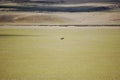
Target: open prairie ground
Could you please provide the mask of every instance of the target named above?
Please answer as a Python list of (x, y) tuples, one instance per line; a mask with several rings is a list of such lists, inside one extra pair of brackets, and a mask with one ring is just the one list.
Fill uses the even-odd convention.
[[(1, 28), (0, 31), (0, 80), (120, 80), (120, 28), (115, 27), (117, 28), (111, 27), (112, 28), (104, 27), (100, 28), (100, 27), (69, 27), (42, 27), (38, 28), (23, 28), (25, 29), (19, 28)], [(65, 39), (60, 39), (63, 38)]]
[(1, 3), (0, 6), (0, 80), (120, 80), (120, 5), (116, 3), (115, 4), (111, 3), (108, 4), (104, 3), (95, 3), (73, 4), (62, 4), (46, 5), (38, 3), (25, 3), (21, 4), (13, 3)]

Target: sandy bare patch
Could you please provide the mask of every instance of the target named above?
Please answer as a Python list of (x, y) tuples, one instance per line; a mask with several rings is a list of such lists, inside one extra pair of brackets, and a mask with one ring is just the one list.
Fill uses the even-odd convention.
[(47, 23), (51, 22), (60, 23), (65, 21), (65, 18), (60, 17), (58, 16), (50, 15), (46, 14), (48, 15), (44, 14), (1, 14), (0, 17), (0, 23)]
[(0, 16), (0, 25), (120, 25), (120, 12), (84, 12), (80, 13), (82, 12), (70, 13), (59, 12), (53, 13), (36, 13), (30, 12), (32, 13), (19, 12), (21, 13), (15, 12), (10, 12), (4, 13), (6, 12), (0, 12), (1, 13)]

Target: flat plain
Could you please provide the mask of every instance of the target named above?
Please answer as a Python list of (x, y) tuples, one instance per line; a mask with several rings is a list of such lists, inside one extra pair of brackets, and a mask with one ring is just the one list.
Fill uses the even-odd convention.
[[(18, 28), (1, 28), (0, 31), (0, 79), (3, 80), (119, 80), (120, 78), (120, 27), (116, 28), (112, 27), (111, 28), (105, 27), (102, 28), (98, 27), (80, 27), (66, 27), (52, 27), (45, 28), (47, 27), (43, 27), (39, 28), (24, 28), (26, 29)], [(64, 38), (63, 40), (59, 39), (63, 37)]]
[[(108, 3), (102, 2), (101, 4), (98, 0), (98, 3), (88, 3), (90, 2), (79, 4), (54, 4), (48, 1), (41, 1), (37, 1), (32, 0), (32, 2), (26, 3), (19, 3), (7, 2), (9, 3), (4, 2), (0, 2), (0, 80), (120, 80), (120, 4), (112, 2)], [(74, 1), (80, 1), (76, 0)], [(71, 1), (73, 0), (68, 0)]]

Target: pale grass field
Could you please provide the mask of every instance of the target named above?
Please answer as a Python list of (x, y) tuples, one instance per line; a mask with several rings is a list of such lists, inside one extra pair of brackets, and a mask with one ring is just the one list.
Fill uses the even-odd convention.
[[(0, 80), (120, 80), (120, 26), (119, 28), (120, 22), (120, 13), (119, 8), (112, 9), (108, 11), (88, 12), (75, 12), (71, 13), (67, 12), (39, 12), (41, 13), (35, 12), (20, 12), (14, 11), (9, 12), (10, 8), (0, 8), (0, 64)], [(64, 5), (44, 5), (46, 6), (74, 7), (85, 6), (102, 7), (112, 7), (116, 4), (92, 3), (85, 4), (80, 4), (72, 5), (74, 4)], [(1, 5), (4, 6), (35, 6), (33, 5), (40, 6), (44, 6), (36, 3), (25, 4), (7, 3)], [(76, 27), (74, 25), (80, 25), (82, 26)], [(48, 25), (46, 26), (38, 26), (40, 25)], [(65, 25), (72, 25), (70, 26), (63, 26)], [(87, 27), (82, 25), (88, 25)], [(63, 40), (59, 39), (63, 37)], [(7, 11), (1, 11), (6, 10)]]
[[(51, 28), (46, 28), (43, 27), (39, 28), (28, 28), (24, 29), (20, 28), (1, 28), (0, 31), (0, 80), (120, 80), (120, 29), (119, 27), (113, 28), (99, 28), (101, 27), (93, 28), (83, 28), (77, 28), (73, 27), (63, 28), (55, 28), (57, 27)], [(60, 40), (61, 37), (64, 37), (64, 40)]]

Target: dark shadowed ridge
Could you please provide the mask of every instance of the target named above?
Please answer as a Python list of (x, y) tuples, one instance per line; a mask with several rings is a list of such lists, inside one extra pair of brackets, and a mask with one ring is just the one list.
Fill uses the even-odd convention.
[[(43, 6), (35, 7), (31, 7), (17, 6), (0, 6), (0, 8), (5, 8), (3, 9), (7, 8), (5, 9), (9, 8), (13, 8), (9, 10), (6, 11), (32, 11), (45, 12), (89, 12), (102, 11), (109, 10), (112, 8), (106, 7), (99, 7), (87, 6), (73, 7), (60, 7), (48, 6), (50, 7)], [(3, 11), (5, 11), (4, 9)]]
[[(32, 12), (30, 11), (45, 12), (91, 12), (100, 11), (104, 11), (108, 10), (113, 9), (113, 8), (102, 6), (97, 7), (99, 6), (76, 6), (78, 7), (72, 6), (68, 7), (58, 6), (49, 6), (51, 5), (47, 6), (42, 6), (44, 5), (40, 6), (28, 6), (30, 7), (26, 6), (11, 6), (7, 5), (7, 6), (0, 5), (0, 9), (1, 8), (3, 9), (1, 10), (0, 11), (28, 11)], [(0, 0), (1, 3), (4, 3), (8, 1), (9, 3), (9, 1), (11, 2), (22, 3), (26, 4), (24, 3), (35, 3), (39, 4), (37, 3), (42, 4), (74, 4), (79, 3), (77, 4), (84, 3), (97, 3), (101, 2), (99, 3), (104, 2), (113, 2), (119, 4), (120, 0)]]
[(42, 3), (51, 4), (64, 3), (62, 4), (69, 3), (67, 4), (71, 3), (69, 4), (80, 3), (92, 3), (105, 2), (118, 2), (116, 3), (120, 2), (120, 0), (0, 0), (0, 2), (19, 2), (17, 3), (22, 2), (27, 2), (38, 3)]
[(29, 2), (35, 2), (40, 3), (38, 2), (43, 3), (41, 2), (46, 3), (61, 3), (66, 4), (64, 3), (68, 4), (72, 4), (79, 3), (77, 4), (82, 3), (93, 3), (106, 2), (118, 2), (116, 3), (120, 2), (120, 0), (26, 0)]

